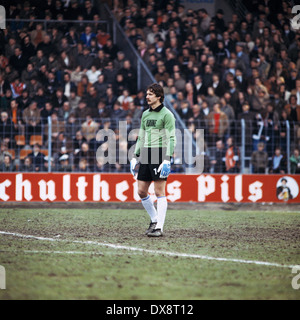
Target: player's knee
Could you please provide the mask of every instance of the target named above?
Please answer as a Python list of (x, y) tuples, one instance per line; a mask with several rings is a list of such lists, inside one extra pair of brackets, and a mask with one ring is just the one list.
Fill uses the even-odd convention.
[(139, 197), (142, 199), (146, 198), (148, 195), (148, 193), (141, 189), (139, 189), (138, 192)]
[(157, 198), (162, 197), (164, 197), (165, 196), (165, 192), (161, 190), (155, 190), (155, 194)]

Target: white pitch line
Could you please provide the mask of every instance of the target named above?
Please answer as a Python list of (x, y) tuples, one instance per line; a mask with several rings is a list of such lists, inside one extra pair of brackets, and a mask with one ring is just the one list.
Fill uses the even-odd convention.
[(193, 258), (197, 259), (217, 261), (226, 262), (231, 262), (245, 264), (251, 264), (268, 266), (272, 267), (289, 268), (293, 268), (298, 265), (288, 265), (276, 263), (260, 261), (229, 258), (213, 257), (205, 255), (189, 254), (174, 252), (155, 250), (146, 249), (126, 246), (114, 244), (104, 243), (93, 241), (69, 240), (56, 238), (52, 238), (42, 237), (30, 235), (26, 235), (18, 233), (8, 232), (4, 231), (0, 231), (0, 234), (12, 236), (27, 239), (33, 239), (42, 241), (59, 242), (70, 242), (70, 243), (94, 245), (116, 249), (138, 252), (154, 254), (155, 255), (162, 255), (179, 257), (188, 258)]
[(59, 251), (41, 250), (15, 250), (17, 251), (9, 250), (1, 250), (0, 248), (0, 253), (7, 252), (21, 253), (36, 254), (60, 254), (79, 255), (104, 255), (103, 253), (99, 252), (92, 252), (74, 251)]

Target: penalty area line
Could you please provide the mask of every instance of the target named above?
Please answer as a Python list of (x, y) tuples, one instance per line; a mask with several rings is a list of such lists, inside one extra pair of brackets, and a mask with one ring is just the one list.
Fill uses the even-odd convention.
[[(272, 267), (287, 268), (293, 269), (297, 265), (288, 265), (276, 263), (260, 261), (230, 258), (215, 257), (204, 255), (182, 253), (166, 251), (147, 249), (140, 248), (114, 244), (105, 243), (93, 241), (85, 240), (87, 241), (79, 240), (71, 240), (56, 238), (43, 237), (39, 236), (27, 235), (12, 232), (0, 231), (0, 235), (12, 236), (25, 239), (32, 239), (41, 241), (58, 242), (66, 242), (76, 244), (91, 245), (95, 245), (114, 249), (153, 254), (154, 255), (161, 255), (177, 257), (198, 259), (205, 260), (225, 262), (230, 262), (244, 264), (250, 264), (266, 266)], [(94, 254), (91, 251), (90, 254)]]

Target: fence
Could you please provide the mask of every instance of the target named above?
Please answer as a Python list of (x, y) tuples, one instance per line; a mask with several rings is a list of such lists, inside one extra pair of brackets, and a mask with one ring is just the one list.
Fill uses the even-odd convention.
[(5, 19), (10, 28), (11, 32), (14, 32), (18, 30), (25, 28), (31, 27), (31, 25), (42, 24), (45, 31), (51, 30), (54, 26), (65, 33), (69, 31), (73, 26), (78, 30), (84, 30), (86, 25), (91, 25), (94, 31), (100, 28), (106, 30), (106, 32), (110, 34), (111, 32), (109, 23), (105, 20), (99, 20), (95, 21), (91, 20), (54, 20), (48, 19), (50, 20), (33, 19), (35, 20), (27, 19), (22, 19), (16, 18), (18, 19)]
[(290, 173), (299, 173), (298, 168), (291, 167), (292, 163), (290, 160), (294, 149), (298, 149), (299, 143), (299, 124), (285, 120), (274, 122), (263, 119), (259, 116), (254, 119), (247, 119), (233, 120), (229, 122), (227, 118), (216, 121), (212, 113), (204, 119), (200, 120), (186, 120), (186, 125), (195, 137), (197, 128), (202, 128), (205, 132), (205, 172), (214, 173), (236, 173), (249, 174), (254, 173), (258, 174), (275, 173), (279, 173), (283, 174)]
[[(137, 112), (135, 117), (127, 116), (123, 113), (123, 118), (111, 118), (93, 117), (78, 118), (73, 114), (54, 114), (50, 117), (43, 117), (38, 110), (38, 118), (28, 120), (24, 112), (22, 118), (11, 121), (8, 117), (6, 112), (1, 112), (0, 133), (1, 148), (0, 159), (0, 172), (7, 172), (129, 172), (129, 160), (138, 135), (140, 120)], [(228, 126), (219, 122), (217, 129), (216, 123), (210, 115), (202, 120), (187, 120), (186, 124), (189, 132), (197, 142), (202, 141), (199, 137), (199, 129), (204, 129), (204, 148), (200, 146), (197, 152), (195, 148), (185, 146), (193, 150), (193, 156), (204, 156), (204, 173), (295, 173), (291, 168), (290, 158), (292, 150), (298, 146), (298, 137), (299, 125), (288, 121), (282, 121), (273, 126), (264, 122), (260, 119), (232, 121)], [(182, 155), (187, 151), (181, 148), (186, 142), (184, 133), (176, 135), (182, 140), (178, 142), (175, 152), (173, 167), (173, 172), (180, 173), (187, 172), (191, 161)], [(280, 154), (274, 159), (276, 147), (280, 147)], [(259, 145), (263, 148), (257, 153)]]

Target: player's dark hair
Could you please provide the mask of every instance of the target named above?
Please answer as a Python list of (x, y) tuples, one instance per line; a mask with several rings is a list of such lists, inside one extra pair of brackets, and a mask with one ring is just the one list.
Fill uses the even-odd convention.
[(149, 86), (148, 85), (147, 92), (148, 90), (154, 93), (156, 97), (160, 97), (160, 102), (162, 103), (164, 100), (164, 92), (163, 87), (156, 83), (154, 83)]

